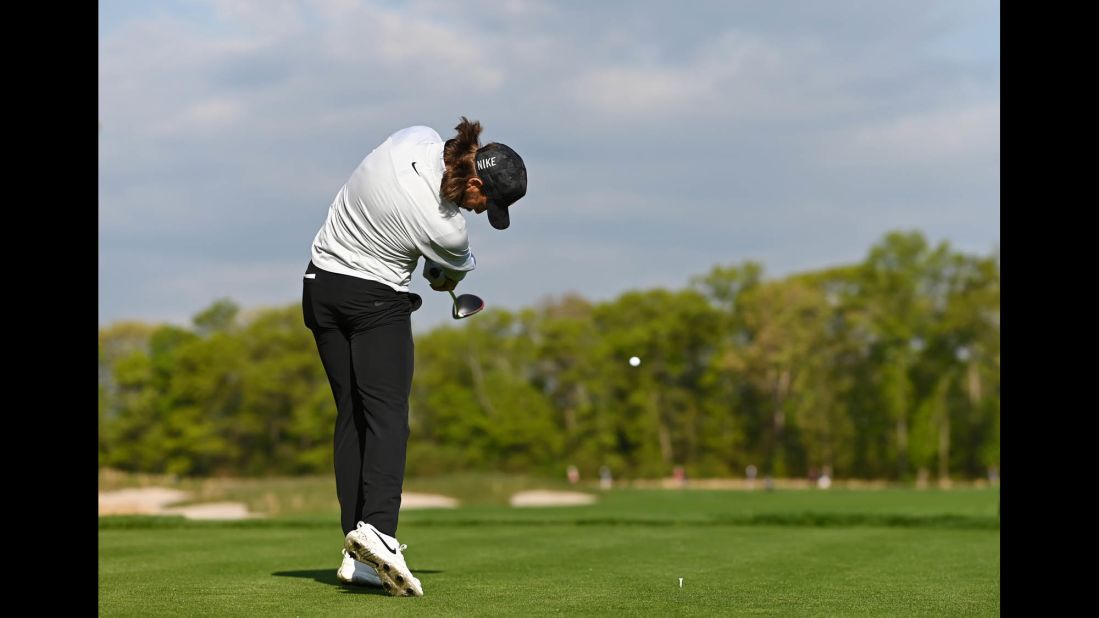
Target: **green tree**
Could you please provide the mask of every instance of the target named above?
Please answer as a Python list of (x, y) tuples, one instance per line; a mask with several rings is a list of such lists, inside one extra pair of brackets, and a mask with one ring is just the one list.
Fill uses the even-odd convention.
[(941, 267), (948, 254), (948, 247), (944, 244), (932, 249), (921, 232), (891, 232), (881, 242), (872, 247), (860, 271), (861, 296), (864, 302), (861, 309), (865, 311), (874, 334), (873, 343), (877, 378), (883, 405), (895, 427), (894, 444), (897, 475), (904, 479), (910, 474), (909, 433), (912, 412), (919, 398), (911, 374), (926, 346), (935, 298), (932, 294)]
[[(932, 247), (919, 232), (892, 232), (872, 247), (862, 262), (766, 280), (758, 263), (715, 267), (682, 290), (633, 290), (597, 304), (575, 295), (551, 298), (519, 311), (494, 310), (416, 336), (417, 360), (410, 403), (409, 474), (432, 474), (465, 469), (557, 474), (573, 463), (590, 479), (605, 464), (618, 476), (662, 476), (683, 465), (692, 476), (741, 474), (749, 463), (777, 476), (803, 475), (812, 469), (829, 469), (840, 477), (901, 478), (936, 475), (941, 483), (995, 473), (999, 465), (1000, 409), (999, 255), (975, 256), (954, 252), (946, 242)], [(99, 465), (138, 471), (198, 475), (328, 473), (332, 467), (331, 439), (336, 407), (311, 334), (303, 323), (300, 304), (241, 312), (233, 301), (223, 298), (195, 315), (192, 328), (127, 322), (99, 330)]]
[(230, 299), (219, 299), (210, 306), (197, 314), (193, 318), (193, 323), (198, 334), (203, 335), (219, 332), (225, 332), (233, 328), (235, 319), (239, 312), (239, 306)]

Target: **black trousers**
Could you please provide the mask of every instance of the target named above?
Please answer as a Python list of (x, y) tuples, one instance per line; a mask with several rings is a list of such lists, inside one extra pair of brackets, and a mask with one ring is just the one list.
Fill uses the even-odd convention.
[(334, 396), (337, 410), (334, 434), (334, 466), (344, 534), (354, 529), (358, 521), (368, 522), (387, 535), (396, 535), (404, 474), (409, 427), (408, 422), (409, 398), (414, 366), (414, 352), (410, 314), (420, 306), (421, 298), (415, 294), (398, 292), (381, 283), (319, 269), (310, 261), (303, 283), (302, 304), (305, 324), (312, 332)]

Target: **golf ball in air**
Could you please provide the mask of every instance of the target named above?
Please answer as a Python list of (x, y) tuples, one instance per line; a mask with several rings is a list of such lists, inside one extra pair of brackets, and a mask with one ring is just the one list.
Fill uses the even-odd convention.
[(640, 365), (640, 358), (636, 356), (632, 356), (629, 360), (629, 364), (634, 367), (636, 367)]

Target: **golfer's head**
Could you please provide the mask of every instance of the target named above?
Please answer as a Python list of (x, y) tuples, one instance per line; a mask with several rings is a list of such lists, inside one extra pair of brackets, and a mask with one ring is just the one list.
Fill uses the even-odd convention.
[(481, 193), (487, 198), (486, 208), (491, 225), (497, 229), (506, 229), (510, 224), (509, 208), (527, 193), (527, 173), (523, 159), (511, 148), (501, 143), (491, 143), (477, 150), (475, 161), (477, 172), (482, 184), (479, 188)]
[(443, 198), (476, 213), (488, 211), (490, 223), (497, 229), (505, 229), (510, 225), (509, 208), (526, 193), (526, 169), (521, 157), (506, 145), (493, 142), (481, 148), (478, 138), (482, 130), (480, 123), (463, 117), (456, 128), (457, 136), (446, 141), (443, 149), (445, 170), (442, 180), (441, 194)]

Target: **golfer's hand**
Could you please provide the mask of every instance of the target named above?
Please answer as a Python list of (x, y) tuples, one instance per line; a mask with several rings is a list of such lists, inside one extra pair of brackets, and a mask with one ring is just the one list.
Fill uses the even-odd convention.
[(433, 282), (430, 286), (433, 290), (442, 292), (443, 291), (453, 291), (456, 287), (458, 283), (457, 281), (444, 277), (442, 282), (437, 286)]
[(439, 265), (425, 258), (423, 273), (423, 277), (428, 281), (431, 288), (436, 291), (453, 291), (459, 281), (450, 278), (446, 276), (446, 271)]

